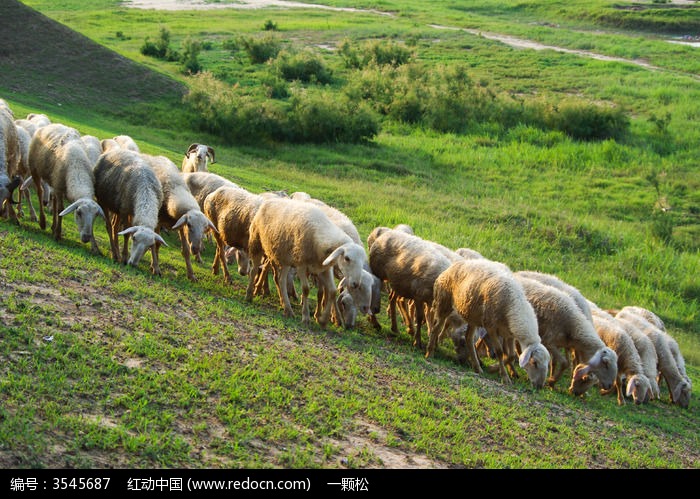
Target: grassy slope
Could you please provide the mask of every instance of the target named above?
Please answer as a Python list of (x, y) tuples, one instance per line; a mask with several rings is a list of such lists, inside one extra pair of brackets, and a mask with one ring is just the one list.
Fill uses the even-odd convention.
[[(298, 319), (282, 320), (275, 299), (258, 300), (251, 305), (242, 302), (245, 281), (238, 276), (230, 289), (211, 276), (207, 265), (197, 268), (198, 283), (186, 282), (175, 238), (163, 255), (164, 278), (150, 278), (145, 268), (126, 269), (90, 255), (72, 236), (72, 222), (66, 221), (66, 239), (58, 244), (28, 221), (17, 227), (1, 224), (0, 279), (2, 286), (2, 413), (0, 462), (3, 467), (348, 467), (625, 468), (698, 468), (700, 459), (698, 403), (685, 412), (662, 401), (642, 407), (616, 407), (613, 400), (593, 394), (584, 401), (571, 399), (561, 385), (558, 390), (532, 393), (524, 382), (505, 388), (492, 376), (477, 377), (454, 364), (448, 344), (428, 363), (408, 345), (407, 338), (376, 333), (363, 326), (357, 333), (300, 328)], [(53, 109), (57, 96), (90, 96), (88, 76), (55, 94), (35, 72), (44, 62), (25, 68), (16, 59), (12, 69), (36, 87), (36, 101), (23, 99), (16, 109)], [(19, 8), (24, 27), (42, 23), (48, 31), (44, 47), (75, 43), (80, 54), (95, 50), (94, 60), (114, 57), (62, 28)], [(230, 177), (259, 184), (267, 173), (272, 180), (277, 164), (267, 157), (258, 176), (252, 170), (221, 167)], [(275, 179), (324, 192), (323, 174), (291, 171)], [(108, 102), (118, 102), (129, 87), (108, 79), (95, 86)], [(364, 230), (377, 218), (391, 220), (391, 208), (369, 215), (356, 208)], [(228, 150), (220, 157), (223, 164), (256, 162), (256, 158)], [(421, 178), (407, 175), (400, 188), (420, 194)], [(144, 72), (142, 67), (126, 64), (124, 74), (139, 73), (144, 81), (161, 78)], [(160, 100), (159, 85), (153, 85), (151, 95), (137, 93), (144, 102)], [(105, 127), (90, 121), (102, 137), (115, 126), (105, 119)], [(106, 249), (106, 236), (99, 226), (95, 229), (101, 247)], [(79, 122), (81, 111), (56, 115)], [(416, 218), (426, 230), (432, 222), (427, 214)], [(400, 142), (394, 147), (398, 155), (410, 154)], [(280, 159), (295, 152), (279, 148)], [(146, 142), (148, 149), (159, 150), (159, 146)], [(697, 370), (691, 366), (691, 376), (697, 381)]]

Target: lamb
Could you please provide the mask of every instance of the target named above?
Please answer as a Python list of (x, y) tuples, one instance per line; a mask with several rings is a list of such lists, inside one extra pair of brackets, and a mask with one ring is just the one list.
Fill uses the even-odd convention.
[(127, 135), (119, 135), (112, 138), (120, 147), (124, 148), (129, 149), (136, 152), (141, 152), (139, 147), (131, 136)]
[(17, 135), (17, 128), (14, 122), (14, 115), (11, 109), (3, 99), (0, 99), (0, 216), (11, 219), (18, 224), (17, 215), (12, 205), (17, 203), (12, 198), (15, 189), (21, 185), (21, 177), (16, 173), (20, 159), (20, 144)]
[[(631, 396), (637, 405), (648, 402), (653, 396), (651, 382), (644, 373), (642, 361), (637, 349), (632, 339), (612, 316), (599, 308), (593, 308), (592, 313), (593, 324), (598, 334), (605, 344), (617, 353), (617, 375), (614, 385), (617, 395), (617, 405), (625, 405), (625, 396)], [(583, 394), (591, 384), (598, 383), (594, 374), (573, 380), (569, 389), (570, 393), (577, 395)], [(626, 388), (623, 393), (623, 375), (626, 379)], [(604, 395), (610, 391), (601, 390)]]
[(208, 172), (208, 160), (210, 159), (212, 164), (215, 163), (215, 152), (213, 148), (207, 145), (197, 143), (193, 143), (188, 148), (183, 159), (181, 167), (183, 173), (200, 172)]
[(171, 160), (164, 156), (154, 156), (141, 153), (145, 160), (153, 169), (163, 189), (163, 201), (159, 215), (158, 233), (162, 228), (171, 229), (178, 229), (181, 243), (181, 252), (185, 261), (188, 280), (196, 281), (190, 258), (190, 254), (198, 255), (201, 249), (203, 236), (209, 230), (217, 231), (216, 227), (202, 212), (197, 201), (188, 188), (178, 168)]
[(105, 138), (100, 141), (101, 148), (103, 153), (118, 148), (122, 147), (121, 146), (117, 141), (112, 138)]
[(29, 113), (26, 118), (26, 119), (34, 124), (37, 128), (37, 129), (51, 124), (51, 120), (49, 119), (47, 115), (39, 113)]
[(371, 303), (373, 296), (373, 287), (376, 276), (363, 269), (361, 283), (359, 287), (355, 289), (349, 289), (345, 284), (344, 278), (339, 281), (338, 288), (338, 295), (336, 301), (337, 308), (342, 322), (342, 326), (346, 329), (351, 329), (355, 327), (356, 323), (356, 319), (358, 311), (365, 315), (370, 313)]
[(286, 198), (270, 197), (261, 204), (251, 222), (249, 244), (249, 255), (253, 264), (245, 300), (252, 301), (257, 272), (265, 255), (278, 271), (275, 281), (285, 317), (294, 317), (289, 300), (287, 286), (279, 284), (287, 282), (287, 276), (291, 267), (295, 267), (302, 286), (302, 322), (307, 325), (310, 321), (308, 301), (309, 287), (308, 274), (315, 274), (321, 286), (328, 291), (323, 309), (315, 318), (321, 327), (325, 329), (330, 317), (330, 309), (335, 299), (336, 290), (333, 281), (333, 266), (337, 264), (350, 289), (360, 287), (363, 266), (367, 259), (364, 248), (356, 243), (330, 220), (320, 208), (309, 203), (302, 203)]
[[(95, 189), (93, 167), (88, 157), (83, 143), (80, 139), (80, 133), (75, 129), (61, 124), (55, 123), (39, 128), (31, 140), (29, 154), (29, 162), (32, 180), (37, 191), (39, 199), (43, 199), (44, 180), (51, 188), (53, 193), (53, 215), (52, 232), (55, 240), (61, 240), (61, 218), (74, 211), (75, 221), (83, 243), (91, 242), (91, 251), (96, 254), (101, 254), (93, 234), (94, 219), (98, 216), (105, 218), (105, 214), (95, 199)], [(42, 230), (46, 228), (46, 220), (43, 204), (40, 204), (39, 224)], [(68, 200), (71, 204), (63, 210), (64, 199)]]
[(516, 272), (515, 277), (522, 285), (528, 300), (532, 305), (536, 313), (540, 338), (552, 356), (552, 368), (548, 384), (553, 387), (570, 364), (567, 356), (562, 354), (561, 349), (571, 352), (579, 364), (574, 368), (572, 382), (590, 373), (595, 374), (602, 388), (608, 391), (613, 385), (617, 376), (617, 354), (603, 342), (597, 333), (591, 320), (587, 319), (573, 299), (566, 293), (557, 288), (520, 275)]
[(692, 385), (687, 376), (684, 376), (673, 354), (669, 340), (670, 336), (636, 313), (623, 309), (617, 313), (615, 317), (628, 319), (636, 325), (648, 337), (652, 340), (657, 354), (657, 363), (660, 376), (666, 381), (669, 391), (672, 403), (677, 404), (684, 408), (688, 408), (690, 400)]
[[(437, 343), (448, 327), (448, 319), (455, 310), (467, 324), (465, 328), (453, 329), (453, 335), (464, 335), (461, 349), (466, 351), (466, 357), (477, 374), (483, 372), (476, 354), (474, 336), (478, 326), (485, 328), (493, 337), (505, 340), (513, 339), (520, 347), (519, 365), (525, 370), (532, 385), (538, 389), (544, 386), (549, 371), (550, 355), (540, 339), (535, 311), (526, 297), (524, 289), (506, 266), (487, 259), (466, 259), (453, 263), (437, 277), (434, 284), (432, 310), (434, 315), (432, 331), (426, 353), (426, 357), (434, 350)], [(515, 352), (505, 352), (501, 350), (502, 341), (495, 341), (501, 379), (505, 383), (512, 383), (505, 366), (504, 354), (513, 356)]]
[[(450, 266), (450, 260), (439, 252), (435, 252), (434, 246), (420, 237), (397, 230), (390, 229), (384, 231), (373, 241), (369, 253), (369, 263), (371, 272), (388, 285), (394, 296), (413, 301), (415, 320), (415, 327), (413, 331), (413, 345), (422, 350), (421, 326), (425, 318), (425, 307), (429, 308), (433, 299), (433, 285), (438, 275)], [(392, 319), (392, 332), (395, 326), (395, 301), (390, 298), (390, 315)], [(427, 327), (430, 336), (431, 324), (428, 320)]]
[[(146, 250), (151, 249), (151, 270), (154, 275), (161, 275), (158, 254), (159, 245), (167, 245), (161, 236), (155, 232), (158, 225), (158, 214), (163, 201), (163, 189), (153, 170), (139, 153), (126, 149), (116, 148), (101, 155), (94, 168), (96, 199), (107, 215), (106, 222), (110, 243), (112, 257), (115, 261), (137, 267)], [(123, 250), (120, 255), (118, 240), (119, 234), (124, 237)], [(128, 242), (130, 236), (132, 240), (131, 250), (127, 258)]]
[(223, 268), (224, 282), (231, 284), (231, 278), (229, 273), (226, 255), (226, 247), (236, 248), (238, 252), (237, 259), (239, 263), (238, 271), (240, 275), (244, 276), (248, 275), (249, 267), (248, 249), (251, 223), (253, 218), (264, 198), (260, 195), (254, 194), (241, 187), (234, 187), (223, 185), (206, 197), (203, 204), (203, 214), (212, 221), (217, 230), (214, 234), (217, 243), (217, 247), (212, 269), (214, 275), (218, 274), (219, 267)]

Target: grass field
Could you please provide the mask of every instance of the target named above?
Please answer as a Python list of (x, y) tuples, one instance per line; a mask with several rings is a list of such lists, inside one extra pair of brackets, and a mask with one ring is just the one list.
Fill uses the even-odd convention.
[[(695, 386), (700, 368), (700, 177), (696, 160), (700, 155), (700, 71), (696, 47), (668, 42), (699, 31), (699, 6), (649, 5), (639, 13), (601, 2), (459, 2), (353, 2), (353, 8), (383, 10), (392, 14), (287, 9), (192, 11), (142, 11), (108, 0), (94, 2), (30, 0), (0, 5), (0, 93), (19, 118), (34, 111), (102, 138), (129, 133), (145, 152), (164, 154), (178, 164), (190, 142), (205, 142), (216, 148), (214, 171), (255, 192), (270, 190), (305, 191), (347, 212), (365, 238), (375, 226), (409, 223), (418, 235), (453, 248), (470, 247), (513, 268), (556, 273), (604, 309), (638, 304), (657, 312), (681, 346)], [(524, 377), (507, 387), (493, 374), (477, 375), (455, 362), (453, 346), (446, 341), (429, 362), (412, 347), (407, 334), (391, 335), (385, 313), (381, 314), (382, 331), (374, 331), (364, 318), (354, 331), (302, 326), (299, 317), (284, 319), (275, 296), (244, 302), (246, 279), (235, 274), (232, 286), (211, 274), (212, 248), (208, 246), (195, 283), (188, 281), (175, 234), (166, 235), (169, 246), (161, 249), (162, 278), (149, 275), (147, 261), (134, 270), (114, 263), (107, 257), (108, 239), (101, 221), (94, 230), (104, 256), (93, 255), (79, 242), (71, 216), (64, 221), (64, 238), (57, 242), (25, 216), (19, 226), (0, 221), (1, 347), (0, 462), (4, 468), (656, 468), (697, 469), (700, 465), (697, 389), (687, 410), (670, 404), (667, 397), (641, 406), (617, 406), (614, 398), (591, 391), (581, 400), (568, 394), (565, 379), (552, 389), (533, 391)], [(334, 52), (321, 50), (347, 39), (409, 42), (418, 61), (428, 66), (466, 64), (471, 79), (498, 95), (523, 100), (571, 98), (623, 108), (631, 120), (629, 133), (619, 140), (577, 141), (560, 132), (527, 126), (499, 127), (486, 123), (460, 133), (446, 133), (385, 119), (377, 136), (365, 144), (236, 143), (194, 129), (182, 99), (192, 82), (176, 64), (144, 56), (138, 49), (165, 25), (176, 48), (190, 35), (209, 44), (199, 57), (206, 70), (260, 99), (261, 82), (269, 70), (223, 48), (225, 39), (261, 34), (267, 20), (276, 22), (279, 36), (291, 47), (315, 47), (337, 77), (327, 90), (336, 93), (355, 76), (343, 68)], [(566, 49), (591, 51), (632, 62), (602, 61), (572, 53), (517, 48), (470, 32), (466, 29), (508, 35)]]

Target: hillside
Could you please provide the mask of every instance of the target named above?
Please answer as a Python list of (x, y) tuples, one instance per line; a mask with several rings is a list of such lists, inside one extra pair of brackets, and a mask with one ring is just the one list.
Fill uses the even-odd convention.
[[(78, 104), (99, 113), (117, 113), (120, 108), (154, 100), (179, 100), (185, 90), (184, 86), (168, 77), (155, 72), (115, 53), (39, 13), (16, 0), (3, 0), (0, 4), (0, 73), (3, 79), (3, 86), (13, 91), (35, 95), (38, 105), (55, 105)], [(81, 71), (75, 71), (74, 67), (80, 67)]]

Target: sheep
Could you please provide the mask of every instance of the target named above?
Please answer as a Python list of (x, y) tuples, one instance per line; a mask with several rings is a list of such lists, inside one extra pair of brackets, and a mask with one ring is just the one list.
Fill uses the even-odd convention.
[(660, 399), (660, 391), (658, 383), (658, 358), (655, 347), (651, 339), (644, 334), (635, 323), (624, 318), (613, 316), (614, 321), (622, 330), (626, 334), (631, 338), (636, 348), (641, 360), (644, 373), (650, 382), (652, 395), (652, 399)]
[[(625, 396), (631, 396), (637, 405), (647, 402), (653, 398), (651, 382), (644, 373), (643, 363), (636, 347), (631, 337), (625, 332), (620, 324), (610, 314), (597, 307), (592, 309), (592, 321), (598, 334), (605, 344), (617, 353), (617, 375), (614, 385), (617, 395), (618, 406), (626, 403)], [(573, 380), (568, 391), (575, 395), (582, 395), (591, 384), (598, 383), (594, 374)], [(626, 377), (626, 387), (623, 392), (623, 377)], [(611, 391), (601, 390), (602, 395)]]
[[(204, 211), (204, 201), (206, 197), (219, 187), (225, 185), (231, 187), (240, 187), (239, 185), (219, 175), (209, 172), (201, 172), (181, 173), (190, 191), (197, 201), (202, 211)], [(248, 262), (247, 254), (235, 253), (239, 269), (244, 266), (247, 268)], [(199, 254), (195, 255), (196, 262), (202, 263), (201, 254), (205, 248), (203, 243)], [(210, 240), (210, 232), (207, 235)]]
[(363, 269), (361, 283), (359, 287), (355, 289), (351, 289), (346, 286), (344, 278), (339, 281), (338, 288), (338, 295), (336, 301), (337, 308), (342, 322), (342, 326), (346, 329), (351, 329), (355, 327), (356, 323), (356, 319), (358, 311), (365, 315), (370, 313), (374, 281), (376, 276)]
[(660, 385), (663, 378), (666, 382), (672, 403), (677, 404), (684, 408), (689, 406), (692, 384), (687, 374), (683, 373), (685, 366), (684, 360), (679, 364), (673, 351), (678, 346), (673, 346), (674, 341), (671, 336), (654, 325), (636, 312), (624, 308), (617, 312), (615, 317), (627, 319), (634, 323), (645, 335), (651, 339), (656, 350), (659, 375), (657, 379)]
[[(413, 329), (413, 345), (422, 350), (421, 325), (425, 318), (425, 307), (429, 307), (433, 298), (433, 285), (438, 275), (450, 266), (450, 260), (439, 252), (435, 252), (434, 246), (420, 237), (398, 230), (389, 229), (381, 232), (372, 243), (369, 253), (369, 264), (372, 273), (389, 285), (394, 296), (413, 301), (415, 320), (415, 328), (409, 323), (409, 332)], [(392, 331), (396, 329), (395, 320), (395, 301), (389, 300)], [(429, 320), (426, 327), (430, 336), (431, 325)]]
[(456, 253), (462, 257), (467, 259), (480, 258), (484, 258), (482, 254), (479, 252), (470, 248), (463, 247), (455, 250), (455, 254)]
[(103, 153), (109, 151), (113, 149), (119, 148), (122, 146), (115, 139), (111, 138), (105, 138), (100, 141), (101, 148)]
[(193, 143), (188, 148), (183, 159), (181, 167), (183, 173), (200, 172), (208, 172), (208, 160), (210, 160), (212, 164), (215, 163), (215, 152), (213, 148), (207, 145), (197, 143)]
[[(161, 236), (155, 232), (158, 225), (158, 215), (163, 199), (163, 193), (161, 185), (153, 170), (139, 153), (126, 149), (116, 148), (101, 155), (97, 162), (94, 170), (96, 199), (107, 215), (106, 222), (110, 243), (112, 258), (116, 261), (136, 267), (147, 249), (151, 248), (151, 270), (154, 275), (161, 275), (158, 254), (159, 245), (167, 245)], [(123, 250), (120, 255), (118, 240), (119, 234), (124, 237)], [(132, 240), (131, 250), (127, 259), (128, 240), (130, 236)]]
[[(20, 120), (15, 120), (18, 147), (19, 149), (19, 159), (16, 164), (15, 171), (8, 171), (8, 177), (19, 176), (23, 181), (30, 176), (29, 164), (28, 161), (29, 147), (31, 140), (31, 134), (21, 125), (16, 124)], [(19, 189), (18, 205), (17, 216), (24, 216), (22, 208), (22, 198), (26, 199), (30, 214), (30, 218), (34, 223), (38, 220), (37, 215), (32, 202), (29, 186)]]
[(119, 135), (112, 138), (120, 147), (124, 148), (129, 149), (136, 152), (140, 152), (140, 148), (131, 136), (127, 135)]
[(249, 255), (253, 265), (246, 294), (246, 301), (252, 301), (255, 280), (264, 255), (278, 269), (275, 281), (285, 317), (293, 317), (293, 311), (289, 302), (288, 291), (285, 285), (289, 269), (295, 267), (302, 286), (302, 322), (308, 325), (310, 321), (308, 302), (309, 286), (307, 274), (316, 274), (319, 283), (328, 291), (323, 310), (315, 317), (320, 327), (325, 328), (329, 320), (331, 307), (335, 300), (336, 291), (333, 281), (333, 266), (337, 264), (350, 289), (360, 287), (363, 266), (367, 259), (364, 248), (355, 242), (326, 216), (321, 209), (309, 203), (301, 203), (287, 198), (269, 197), (261, 204), (251, 222), (249, 242)]
[(103, 153), (101, 141), (96, 137), (92, 135), (82, 135), (81, 140), (85, 145), (88, 156), (92, 163), (93, 169), (99, 157)]
[(14, 115), (7, 102), (0, 98), (0, 215), (13, 221), (18, 224), (17, 215), (12, 205), (17, 204), (13, 199), (14, 190), (21, 186), (22, 178), (17, 174), (18, 167), (20, 160), (20, 145), (17, 134), (17, 128), (14, 122)]
[(25, 118), (15, 119), (15, 125), (22, 128), (29, 133), (29, 136), (32, 137), (36, 131), (38, 127), (35, 123)]
[(188, 280), (196, 281), (190, 258), (190, 254), (198, 255), (201, 249), (201, 244), (204, 234), (210, 230), (217, 231), (216, 226), (205, 216), (181, 175), (180, 171), (172, 161), (164, 156), (154, 156), (141, 153), (145, 160), (153, 169), (163, 189), (163, 201), (159, 215), (158, 234), (162, 228), (169, 229), (178, 229), (181, 243), (181, 252), (185, 261)]
[(536, 313), (539, 333), (543, 344), (547, 347), (552, 359), (551, 373), (547, 383), (553, 387), (570, 364), (567, 356), (562, 354), (561, 349), (571, 352), (579, 363), (573, 370), (572, 382), (591, 373), (596, 375), (601, 387), (606, 390), (612, 387), (617, 377), (617, 354), (603, 342), (597, 333), (591, 320), (586, 317), (572, 298), (566, 293), (555, 287), (521, 275), (516, 272), (514, 276), (521, 284), (529, 301)]
[(228, 268), (226, 254), (226, 247), (235, 248), (238, 252), (237, 259), (239, 263), (238, 271), (240, 275), (244, 276), (248, 275), (249, 269), (248, 247), (251, 221), (265, 198), (261, 196), (250, 192), (243, 188), (223, 185), (206, 197), (203, 204), (203, 214), (212, 221), (217, 230), (214, 234), (217, 244), (216, 252), (212, 268), (213, 274), (218, 274), (219, 266), (223, 268), (224, 282), (231, 284), (231, 279)]
[[(453, 263), (437, 277), (434, 284), (432, 305), (433, 325), (426, 354), (426, 358), (434, 349), (437, 343), (448, 327), (448, 318), (456, 311), (466, 323), (466, 327), (453, 329), (452, 335), (464, 335), (460, 350), (466, 350), (466, 358), (478, 374), (483, 372), (476, 354), (474, 338), (477, 327), (481, 326), (487, 330), (489, 335), (506, 340), (513, 339), (520, 346), (519, 366), (525, 370), (532, 385), (538, 389), (544, 386), (549, 371), (550, 355), (540, 339), (535, 311), (526, 297), (524, 289), (505, 265), (486, 259), (466, 259)], [(495, 342), (500, 375), (503, 383), (512, 383), (505, 366), (504, 355), (515, 355), (513, 351), (505, 352), (500, 349), (502, 342)]]
[[(53, 215), (52, 232), (55, 240), (61, 240), (61, 217), (73, 212), (82, 243), (91, 242), (91, 251), (96, 254), (101, 254), (93, 234), (94, 219), (98, 216), (105, 218), (105, 214), (95, 199), (95, 189), (93, 167), (88, 157), (83, 143), (80, 139), (80, 133), (75, 129), (56, 122), (37, 129), (30, 143), (29, 162), (32, 180), (37, 191), (39, 199), (43, 199), (43, 190), (44, 180), (51, 187), (53, 194)], [(46, 220), (43, 204), (40, 205), (39, 224), (43, 231), (46, 227)], [(63, 210), (64, 199), (68, 200), (71, 204)]]

